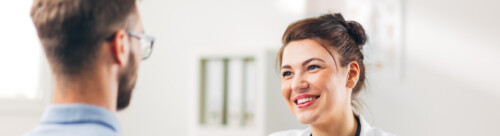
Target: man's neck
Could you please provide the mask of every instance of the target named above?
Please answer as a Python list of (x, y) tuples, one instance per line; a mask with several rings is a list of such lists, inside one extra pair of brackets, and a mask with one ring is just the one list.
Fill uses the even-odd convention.
[(93, 105), (102, 107), (107, 109), (113, 112), (116, 112), (117, 95), (118, 91), (117, 82), (117, 77), (110, 75), (109, 71), (101, 69), (91, 73), (76, 77), (68, 77), (54, 76), (55, 80), (55, 87), (53, 96), (53, 104), (76, 104), (76, 103)]
[(314, 136), (353, 136), (356, 134), (357, 126), (357, 122), (353, 114), (352, 110), (347, 111), (349, 112), (344, 113), (341, 115), (336, 115), (323, 121), (320, 123), (315, 124), (311, 124), (311, 128), (312, 134)]

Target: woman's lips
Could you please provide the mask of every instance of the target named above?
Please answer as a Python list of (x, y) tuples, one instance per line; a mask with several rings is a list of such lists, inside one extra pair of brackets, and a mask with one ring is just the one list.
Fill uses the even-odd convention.
[(296, 104), (298, 108), (304, 108), (309, 106), (313, 104), (320, 96), (320, 95), (303, 94), (301, 95), (299, 95), (295, 97), (293, 102)]

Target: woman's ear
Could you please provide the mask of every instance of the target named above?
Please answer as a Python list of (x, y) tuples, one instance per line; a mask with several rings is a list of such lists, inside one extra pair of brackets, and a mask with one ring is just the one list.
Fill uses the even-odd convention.
[(356, 85), (359, 79), (360, 71), (359, 64), (355, 61), (353, 61), (349, 63), (347, 67), (348, 72), (347, 75), (346, 87), (349, 88), (354, 88)]
[(127, 35), (125, 31), (123, 30), (118, 30), (113, 38), (110, 43), (111, 47), (111, 52), (113, 59), (114, 57), (115, 62), (122, 66), (123, 66), (127, 65), (125, 63), (129, 61), (126, 59), (130, 59), (127, 57), (130, 49), (129, 50), (129, 46), (125, 45), (129, 43), (126, 42)]

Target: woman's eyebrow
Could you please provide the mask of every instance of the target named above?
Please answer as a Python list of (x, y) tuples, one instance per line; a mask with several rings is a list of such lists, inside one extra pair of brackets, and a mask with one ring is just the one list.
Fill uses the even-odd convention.
[(280, 68), (282, 69), (287, 69), (285, 68), (290, 69), (291, 69), (291, 66), (289, 65), (285, 65)]
[[(312, 58), (311, 58), (307, 60), (302, 63), (302, 66), (304, 66), (311, 62), (316, 60), (317, 61), (325, 62), (325, 61), (319, 58), (315, 57), (314, 57)], [(285, 65), (280, 68), (282, 69), (291, 69), (291, 66), (289, 65)]]
[(315, 57), (314, 57), (312, 58), (311, 58), (307, 60), (302, 63), (302, 66), (304, 66), (311, 62), (316, 60), (317, 61), (325, 62), (325, 61), (319, 58)]

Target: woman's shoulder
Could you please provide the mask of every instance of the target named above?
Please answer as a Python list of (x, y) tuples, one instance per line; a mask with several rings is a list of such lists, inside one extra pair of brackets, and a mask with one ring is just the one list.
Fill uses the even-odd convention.
[(389, 133), (385, 132), (382, 130), (378, 128), (372, 126), (361, 116), (359, 116), (361, 125), (361, 132), (360, 136), (396, 136), (396, 135)]
[(363, 131), (365, 132), (360, 135), (362, 136), (396, 136), (396, 135), (389, 133), (383, 131), (377, 128), (371, 127), (373, 128), (365, 129), (367, 131)]
[(310, 128), (305, 128), (307, 129), (301, 129), (303, 130), (298, 129), (290, 130), (275, 132), (270, 134), (269, 136), (309, 136), (310, 132), (311, 134)]
[[(361, 129), (360, 136), (396, 136), (396, 135), (389, 133), (385, 132), (382, 130), (378, 128), (372, 126), (361, 116), (359, 116)], [(275, 132), (269, 135), (270, 136), (310, 136), (311, 132), (310, 128), (308, 126), (308, 128), (300, 130), (300, 129), (289, 130), (283, 131)]]

